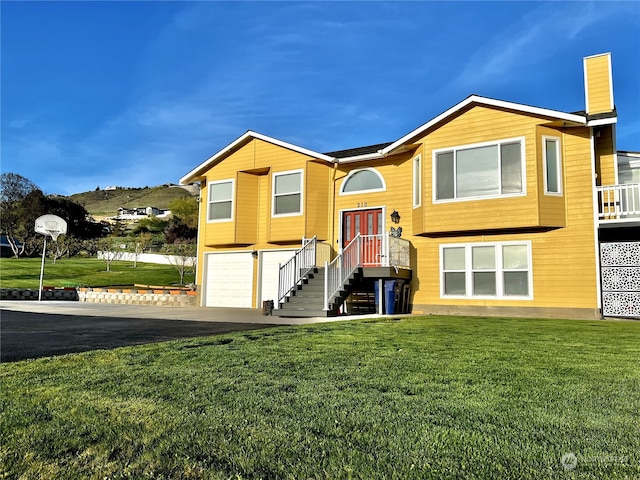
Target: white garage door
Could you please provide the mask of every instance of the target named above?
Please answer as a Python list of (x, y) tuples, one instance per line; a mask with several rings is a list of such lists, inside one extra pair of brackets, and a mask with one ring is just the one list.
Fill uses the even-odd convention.
[(251, 308), (253, 287), (253, 260), (251, 252), (239, 252), (235, 253), (206, 253), (205, 290), (205, 307), (226, 307)]
[(260, 308), (263, 300), (273, 300), (275, 308), (278, 308), (278, 292), (279, 270), (279, 264), (284, 264), (294, 256), (296, 250), (278, 250), (276, 251), (264, 251), (260, 252), (260, 274), (261, 278), (260, 285)]

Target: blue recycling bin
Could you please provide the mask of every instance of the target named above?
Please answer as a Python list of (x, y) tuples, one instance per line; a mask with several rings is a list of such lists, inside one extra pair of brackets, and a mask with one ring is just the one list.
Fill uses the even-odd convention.
[[(384, 283), (384, 290), (385, 310), (384, 314), (391, 314), (395, 313), (396, 297), (396, 291), (397, 281), (393, 280), (386, 280)], [(375, 302), (377, 308), (380, 303), (380, 296), (378, 282), (374, 282)]]
[(393, 280), (385, 281), (385, 314), (391, 314), (395, 313), (396, 297), (396, 288), (397, 282)]

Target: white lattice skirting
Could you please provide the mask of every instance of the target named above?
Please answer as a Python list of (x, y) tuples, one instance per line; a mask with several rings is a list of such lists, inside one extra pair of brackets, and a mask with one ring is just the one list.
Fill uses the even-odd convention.
[(640, 292), (603, 292), (603, 309), (606, 316), (639, 317), (640, 315)]
[(640, 242), (618, 242), (616, 243), (601, 243), (601, 266), (631, 266), (640, 267)]
[(640, 289), (640, 267), (608, 267), (603, 268), (602, 277), (602, 285), (603, 291), (614, 291), (618, 292), (623, 291), (632, 291)]
[(616, 243), (604, 243), (600, 244), (601, 255), (603, 304), (603, 314), (607, 316), (640, 317), (640, 242), (618, 242)]

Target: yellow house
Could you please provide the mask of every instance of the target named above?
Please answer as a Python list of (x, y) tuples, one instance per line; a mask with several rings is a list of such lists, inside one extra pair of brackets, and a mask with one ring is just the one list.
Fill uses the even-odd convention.
[[(616, 152), (615, 137), (616, 112), (614, 107), (610, 53), (584, 58), (586, 111), (569, 113), (477, 96), (470, 96), (394, 142), (325, 153), (318, 153), (250, 130), (184, 176), (180, 184), (199, 183), (201, 193), (197, 283), (202, 307), (259, 308), (271, 300), (279, 316), (324, 316), (344, 313), (408, 311), (427, 314), (470, 314), (578, 318), (598, 318), (605, 315), (640, 316), (640, 259), (640, 244), (626, 241), (640, 239), (640, 154)], [(607, 267), (623, 271), (627, 282), (611, 281)], [(637, 247), (639, 254), (619, 255)]]

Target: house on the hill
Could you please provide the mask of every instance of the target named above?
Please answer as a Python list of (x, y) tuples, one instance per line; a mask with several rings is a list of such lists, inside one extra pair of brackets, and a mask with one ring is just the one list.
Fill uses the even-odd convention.
[(141, 207), (131, 208), (119, 207), (117, 216), (112, 219), (117, 220), (131, 220), (135, 221), (144, 218), (154, 217), (165, 218), (171, 215), (171, 210), (165, 210), (154, 207)]
[(258, 308), (271, 299), (281, 316), (311, 316), (370, 311), (389, 312), (399, 309), (428, 314), (468, 314), (578, 318), (598, 318), (604, 315), (640, 317), (640, 154), (616, 151), (616, 109), (614, 104), (610, 53), (584, 58), (586, 110), (572, 113), (472, 95), (395, 141), (323, 154), (250, 130), (186, 174), (179, 183), (199, 182), (201, 195), (197, 282), (202, 306)]

